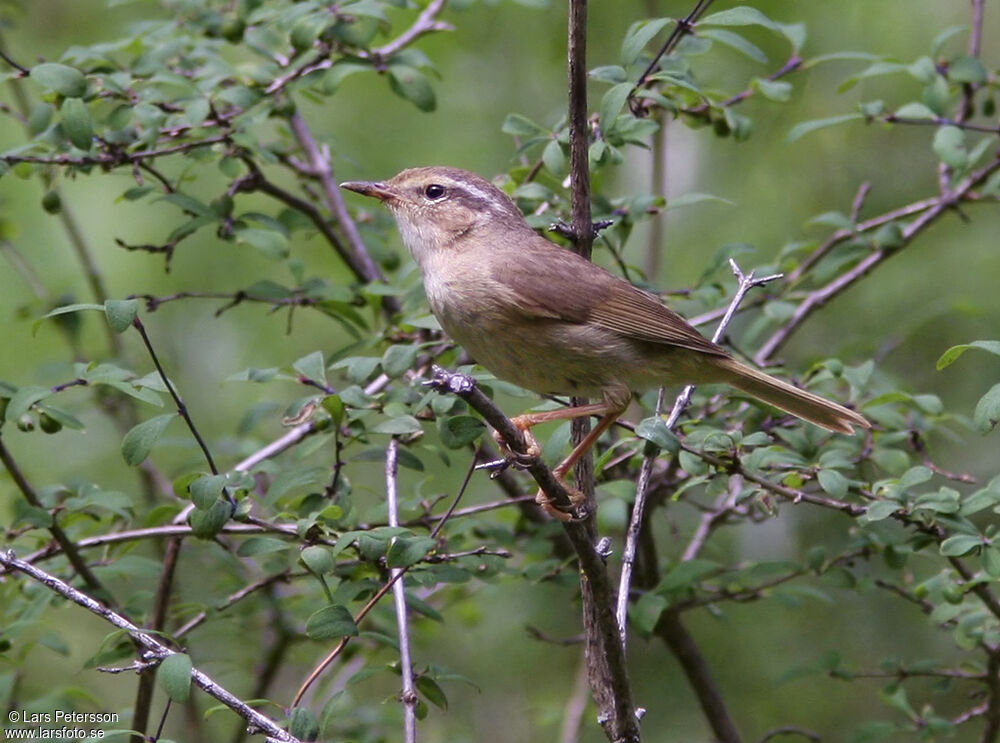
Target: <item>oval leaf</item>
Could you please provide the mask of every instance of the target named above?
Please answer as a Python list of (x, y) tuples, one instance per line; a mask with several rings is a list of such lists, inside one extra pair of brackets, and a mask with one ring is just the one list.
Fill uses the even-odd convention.
[(82, 150), (91, 150), (93, 135), (93, 126), (88, 106), (81, 98), (68, 98), (63, 101), (60, 111), (62, 116), (62, 128), (70, 142), (76, 147)]
[(135, 426), (126, 434), (122, 442), (121, 451), (126, 463), (131, 466), (137, 466), (145, 460), (153, 446), (171, 421), (176, 417), (175, 412), (154, 417)]
[(157, 672), (157, 682), (172, 701), (179, 702), (187, 702), (190, 692), (192, 664), (189, 655), (182, 653), (174, 653), (162, 661)]
[(426, 76), (416, 69), (406, 65), (392, 65), (389, 69), (389, 76), (390, 86), (395, 93), (415, 104), (420, 110), (428, 112), (433, 111), (436, 106), (436, 99), (435, 94)]
[(86, 79), (80, 71), (66, 65), (55, 63), (43, 63), (32, 68), (30, 76), (43, 86), (59, 93), (69, 98), (78, 98), (85, 94), (87, 85)]
[(309, 637), (316, 640), (338, 638), (358, 635), (358, 629), (351, 614), (345, 606), (336, 604), (327, 606), (312, 614), (306, 622), (306, 632)]
[(108, 323), (112, 330), (116, 333), (122, 333), (131, 326), (137, 315), (139, 307), (138, 300), (132, 299), (127, 300), (107, 300), (104, 305), (104, 308)]

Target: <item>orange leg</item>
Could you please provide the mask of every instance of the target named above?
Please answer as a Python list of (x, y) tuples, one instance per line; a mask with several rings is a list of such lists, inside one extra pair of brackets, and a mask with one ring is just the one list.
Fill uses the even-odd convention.
[[(533, 456), (538, 456), (540, 448), (528, 429), (537, 424), (559, 420), (569, 420), (592, 415), (602, 415), (601, 419), (587, 435), (552, 472), (565, 485), (571, 496), (574, 506), (578, 505), (584, 497), (578, 490), (566, 484), (564, 480), (566, 474), (586, 452), (592, 448), (600, 437), (618, 418), (623, 411), (622, 407), (604, 402), (541, 412), (523, 414), (512, 419), (512, 423), (528, 437), (529, 450)], [(571, 521), (572, 515), (554, 506), (544, 491), (539, 490), (536, 496), (536, 501), (548, 514), (561, 521)], [(500, 447), (507, 448), (495, 434)]]

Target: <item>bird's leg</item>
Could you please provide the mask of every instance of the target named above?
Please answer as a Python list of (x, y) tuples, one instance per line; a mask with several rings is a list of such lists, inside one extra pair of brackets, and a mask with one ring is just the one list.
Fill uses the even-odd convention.
[[(540, 453), (540, 447), (529, 429), (537, 424), (559, 420), (569, 420), (592, 415), (602, 415), (601, 420), (588, 434), (553, 471), (556, 478), (560, 480), (569, 492), (574, 510), (583, 500), (585, 495), (565, 482), (565, 475), (573, 466), (596, 442), (599, 438), (617, 419), (623, 409), (621, 405), (607, 401), (603, 402), (542, 412), (522, 414), (510, 420), (524, 434), (527, 440), (529, 451), (527, 457), (537, 457)], [(536, 501), (548, 514), (561, 521), (569, 521), (573, 518), (571, 514), (554, 504), (541, 488), (536, 495)], [(516, 463), (523, 459), (525, 455), (514, 453), (495, 432), (494, 437), (503, 450), (507, 452)]]

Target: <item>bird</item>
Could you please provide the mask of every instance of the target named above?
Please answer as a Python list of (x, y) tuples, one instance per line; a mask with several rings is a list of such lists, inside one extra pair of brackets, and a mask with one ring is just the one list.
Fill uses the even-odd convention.
[[(473, 172), (449, 166), (409, 168), (384, 181), (347, 181), (340, 187), (381, 201), (393, 215), (403, 241), (420, 269), (429, 306), (445, 333), (498, 378), (541, 394), (599, 398), (598, 402), (517, 416), (511, 421), (527, 435), (534, 455), (539, 448), (528, 430), (539, 423), (595, 415), (602, 416), (593, 429), (553, 471), (561, 481), (572, 466), (625, 411), (634, 392), (674, 384), (724, 383), (754, 398), (832, 432), (852, 435), (854, 427), (871, 428), (863, 415), (738, 361), (726, 349), (708, 339), (657, 297), (535, 232), (512, 199), (492, 183)], [(552, 509), (543, 493), (538, 498), (550, 513), (566, 520)]]

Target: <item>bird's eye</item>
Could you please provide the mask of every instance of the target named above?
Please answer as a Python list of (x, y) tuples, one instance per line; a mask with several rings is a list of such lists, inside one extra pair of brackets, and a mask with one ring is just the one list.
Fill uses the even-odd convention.
[(441, 185), (437, 184), (430, 184), (425, 187), (424, 192), (425, 196), (429, 199), (436, 200), (444, 196), (445, 192), (445, 188)]

